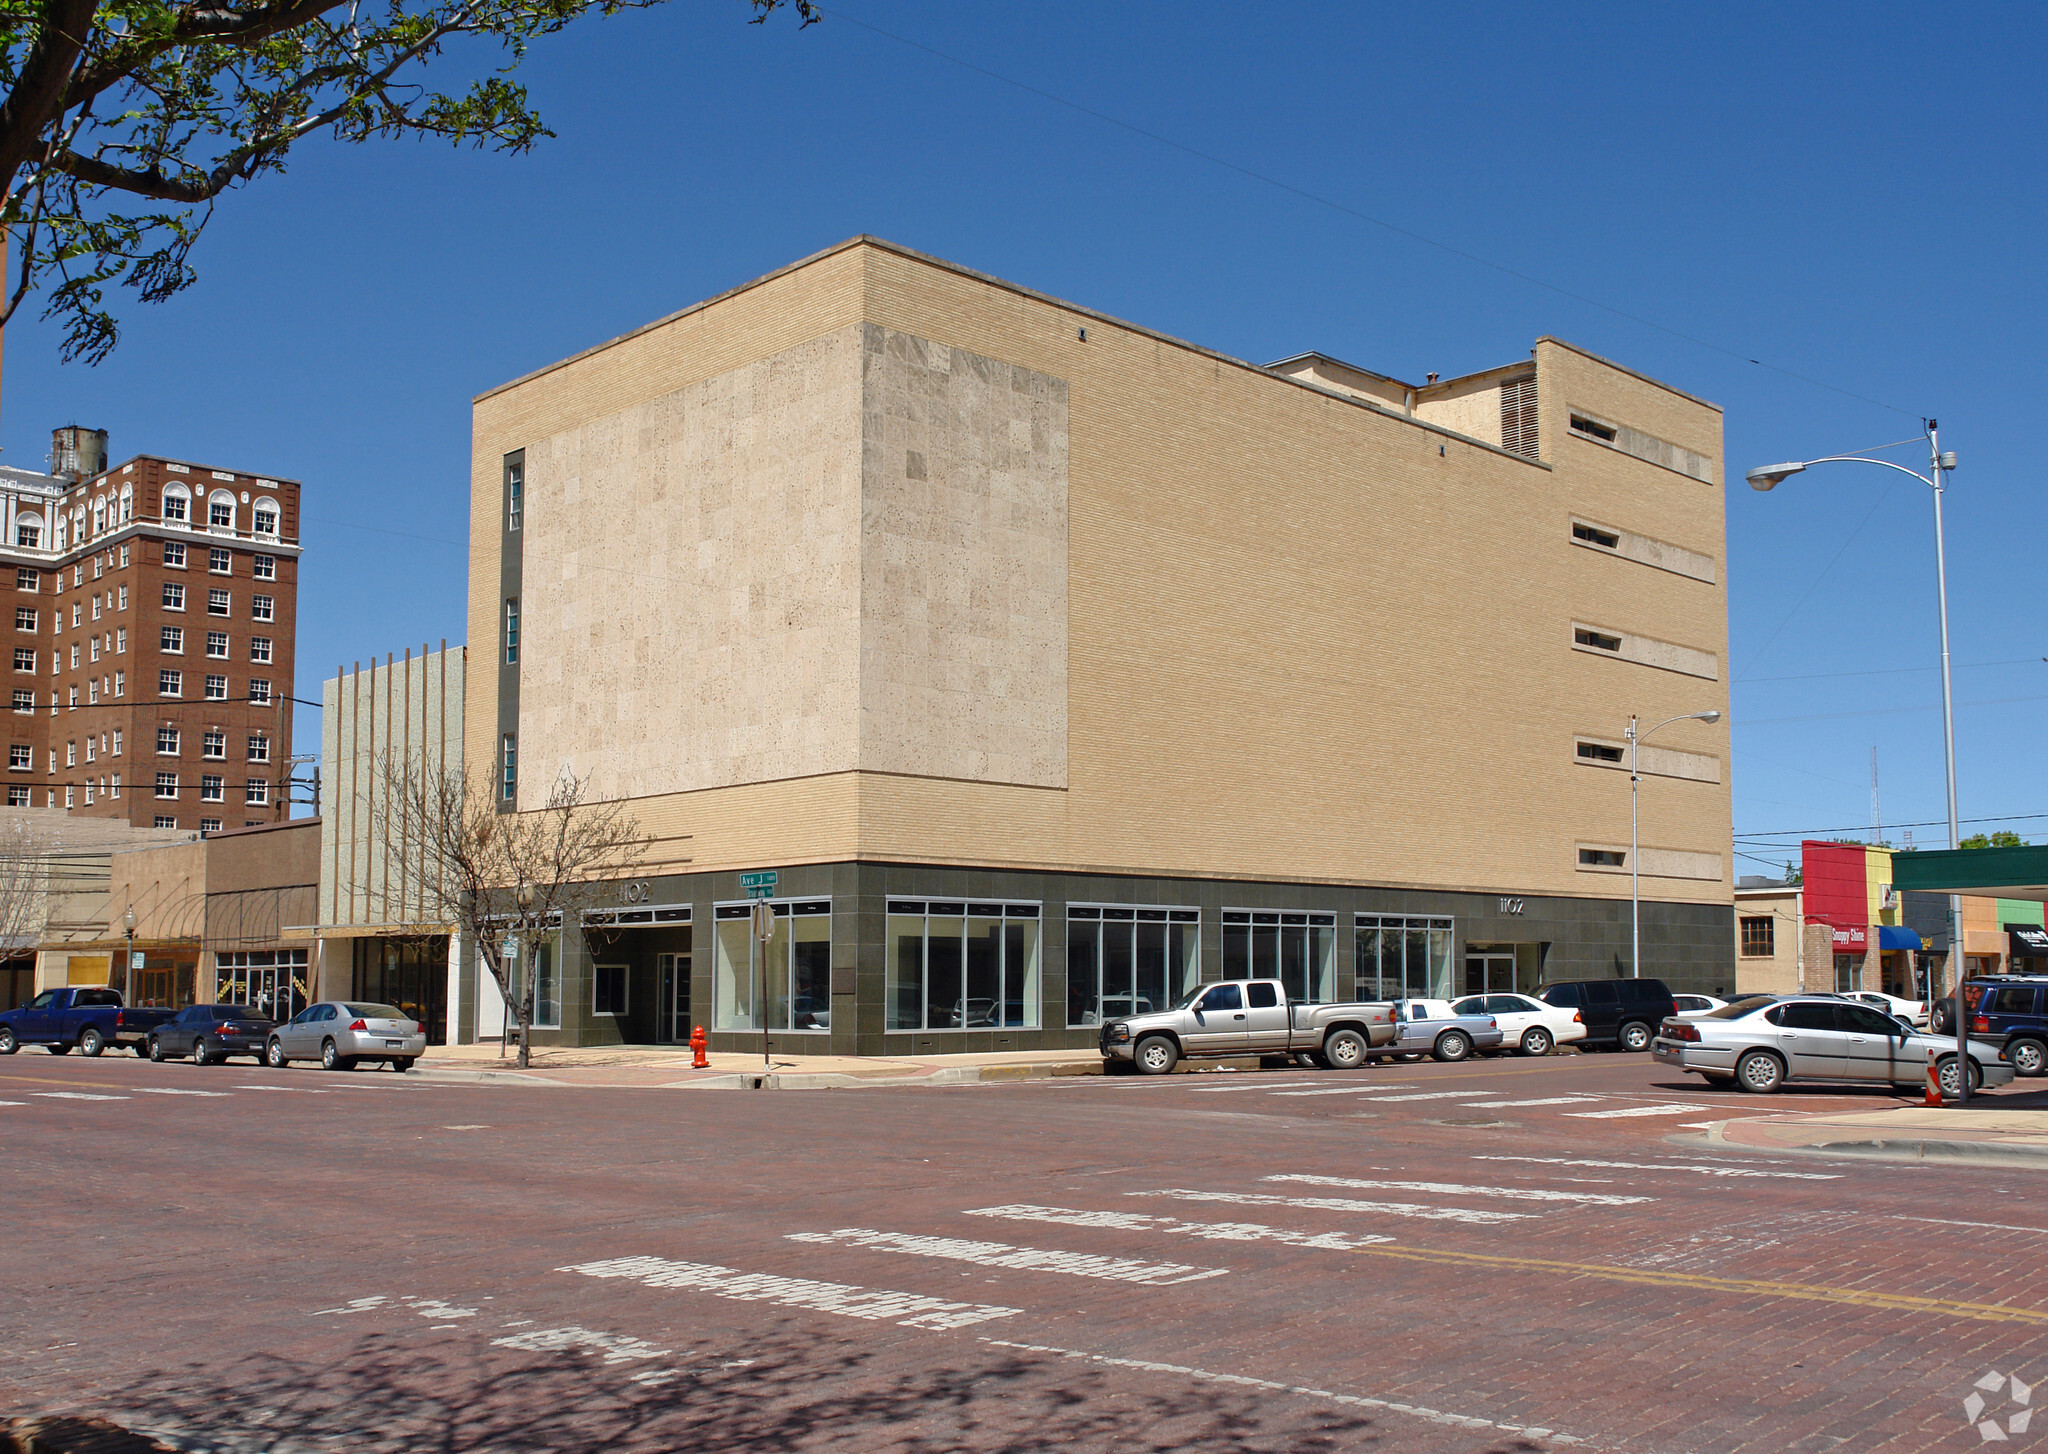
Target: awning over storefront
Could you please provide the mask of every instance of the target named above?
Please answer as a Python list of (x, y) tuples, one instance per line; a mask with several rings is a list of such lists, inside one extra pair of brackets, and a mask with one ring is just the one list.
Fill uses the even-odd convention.
[(1927, 891), (2048, 902), (2048, 846), (2023, 846), (2019, 847), (1926, 851), (1893, 855), (1893, 884), (1900, 890)]
[(2009, 938), (2009, 951), (2011, 956), (2019, 958), (2048, 958), (2048, 929), (2036, 926), (2007, 924), (2006, 928)]
[(1915, 930), (1904, 926), (1882, 925), (1879, 929), (1879, 946), (1881, 950), (1904, 950), (1921, 951), (1924, 946), (1920, 934)]

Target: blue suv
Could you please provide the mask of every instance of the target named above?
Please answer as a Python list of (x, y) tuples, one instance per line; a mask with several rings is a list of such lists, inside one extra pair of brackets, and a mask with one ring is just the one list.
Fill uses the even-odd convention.
[(2011, 1063), (2020, 1077), (2039, 1077), (2048, 1071), (2048, 977), (2007, 978), (1978, 985), (1965, 981), (1965, 1003), (1974, 1002), (1971, 1035), (2004, 1041), (2000, 1057)]

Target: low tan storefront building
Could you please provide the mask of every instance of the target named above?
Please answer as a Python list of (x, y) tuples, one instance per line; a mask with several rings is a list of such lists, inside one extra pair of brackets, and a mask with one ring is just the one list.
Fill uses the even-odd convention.
[(276, 1018), (287, 1018), (322, 993), (315, 942), (304, 927), (312, 923), (317, 892), (319, 819), (302, 819), (211, 834), (197, 841), (113, 855), (104, 922), (92, 951), (105, 955), (111, 967), (108, 981), (137, 1004), (175, 1006), (201, 1002), (248, 1004)]

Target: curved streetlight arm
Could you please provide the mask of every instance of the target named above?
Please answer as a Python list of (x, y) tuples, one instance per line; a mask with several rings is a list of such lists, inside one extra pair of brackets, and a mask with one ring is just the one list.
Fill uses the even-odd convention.
[(1711, 725), (1719, 720), (1720, 715), (1716, 710), (1711, 712), (1679, 714), (1634, 733), (1635, 737), (1639, 739), (1647, 736), (1667, 725), (1680, 720), (1700, 720)]
[(1807, 465), (1834, 462), (1862, 462), (1885, 466), (1910, 475), (1931, 488), (1941, 488), (1934, 481), (1912, 469), (1894, 462), (1869, 456), (1848, 455), (1826, 457), (1804, 462)]

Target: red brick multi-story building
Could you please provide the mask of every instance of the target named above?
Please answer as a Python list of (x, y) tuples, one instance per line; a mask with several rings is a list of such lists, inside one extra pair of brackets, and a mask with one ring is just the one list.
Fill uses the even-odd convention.
[(103, 433), (69, 426), (54, 434), (50, 476), (0, 467), (0, 595), (12, 588), (10, 702), (5, 801), (126, 820), (134, 825), (213, 831), (275, 821), (288, 815), (300, 484), (147, 455), (109, 467)]

